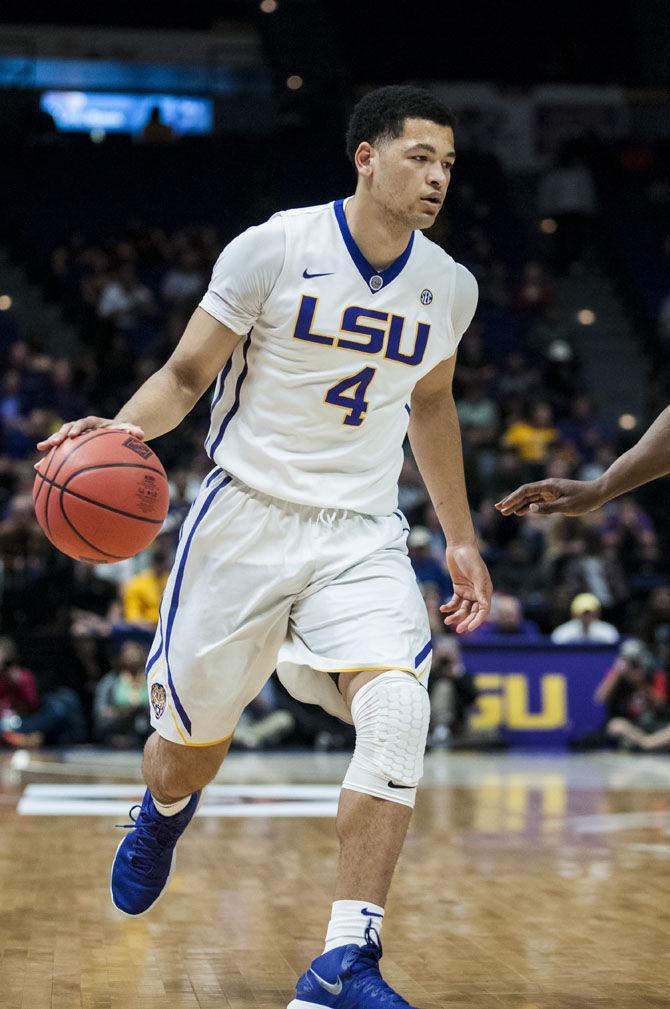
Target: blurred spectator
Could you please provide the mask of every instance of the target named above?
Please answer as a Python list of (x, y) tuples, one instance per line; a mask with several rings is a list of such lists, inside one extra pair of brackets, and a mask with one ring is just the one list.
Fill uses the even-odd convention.
[(67, 573), (62, 575), (60, 581), (61, 601), (65, 609), (65, 620), (73, 657), (77, 665), (79, 678), (78, 689), (88, 720), (92, 718), (95, 688), (108, 667), (109, 651), (115, 625), (122, 622), (122, 608), (115, 582), (99, 577), (91, 564), (73, 561)]
[(595, 416), (591, 398), (583, 394), (575, 396), (570, 404), (569, 415), (556, 423), (562, 442), (572, 444), (583, 461), (592, 461), (595, 457), (597, 450), (607, 437), (611, 433), (606, 424)]
[(142, 745), (151, 730), (148, 706), (149, 702), (145, 671), (145, 666), (148, 652), (145, 646), (134, 641), (125, 641), (117, 656), (116, 669), (109, 672), (100, 680), (95, 693), (94, 712), (94, 736), (97, 741), (116, 748), (136, 748)]
[(164, 303), (170, 306), (180, 308), (193, 308), (203, 295), (208, 280), (200, 266), (197, 252), (192, 248), (186, 247), (179, 254), (177, 263), (168, 270), (163, 278), (161, 286), (161, 296)]
[(23, 626), (43, 626), (50, 623), (56, 609), (54, 591), (58, 589), (54, 582), (56, 561), (52, 549), (35, 519), (32, 497), (28, 490), (20, 487), (12, 497), (5, 510), (5, 516), (0, 522), (0, 574), (2, 591), (0, 595), (0, 615), (5, 626), (16, 628)]
[(34, 713), (38, 707), (37, 685), (33, 673), (19, 664), (17, 647), (13, 639), (3, 635), (0, 639), (0, 717), (4, 729), (10, 727), (12, 719)]
[(489, 263), (489, 267), (485, 274), (478, 278), (479, 292), (479, 305), (488, 309), (496, 316), (503, 318), (510, 303), (510, 297), (508, 287), (508, 273), (506, 263), (501, 259), (496, 257)]
[(126, 622), (138, 627), (153, 631), (158, 623), (160, 603), (167, 581), (170, 567), (167, 551), (161, 545), (153, 548), (149, 567), (141, 571), (122, 586), (123, 608), (123, 615)]
[(472, 675), (467, 672), (463, 663), (458, 642), (455, 636), (442, 634), (435, 640), (431, 674), (428, 687), (431, 707), (431, 714), (428, 741), (428, 748), (447, 747), (463, 733), (468, 712), (476, 701), (478, 694)]
[[(271, 745), (275, 745), (290, 735), (296, 727), (296, 718), (287, 710), (278, 691), (276, 676), (273, 676), (264, 686), (257, 696), (243, 712), (234, 733), (233, 742), (244, 749), (257, 750)], [(331, 720), (328, 716), (315, 735), (314, 744), (319, 733), (329, 733)], [(320, 749), (331, 749), (331, 740), (326, 741), (322, 735)]]
[(603, 542), (610, 547), (620, 560), (623, 570), (629, 575), (634, 574), (642, 561), (648, 556), (648, 546), (656, 546), (656, 535), (653, 523), (650, 517), (644, 510), (631, 496), (627, 495), (609, 504), (605, 511), (602, 533)]
[(498, 409), (495, 402), (484, 394), (482, 386), (476, 383), (471, 383), (466, 388), (462, 397), (457, 400), (457, 409), (464, 442), (472, 449), (480, 449), (493, 444), (496, 438), (498, 430)]
[(543, 372), (543, 382), (547, 397), (557, 413), (564, 416), (569, 413), (571, 404), (580, 387), (580, 367), (573, 348), (567, 340), (561, 339), (553, 339), (546, 348)]
[(670, 667), (670, 585), (658, 585), (653, 589), (646, 605), (644, 615), (638, 623), (637, 632), (642, 639), (652, 648), (664, 667)]
[(445, 535), (441, 525), (439, 517), (431, 501), (430, 502), (425, 505), (423, 514), (424, 524), (431, 535), (431, 547), (433, 555), (441, 562), (444, 561), (447, 545)]
[(549, 446), (555, 443), (559, 439), (559, 434), (553, 420), (553, 410), (549, 403), (539, 402), (532, 406), (529, 419), (519, 420), (511, 424), (504, 434), (502, 441), (503, 446), (516, 448), (522, 461), (536, 466), (545, 462)]
[(525, 401), (536, 392), (541, 382), (539, 370), (535, 367), (530, 366), (526, 357), (522, 352), (516, 350), (508, 354), (496, 382), (497, 393), (504, 401), (512, 397), (519, 397)]
[(192, 502), (197, 494), (200, 482), (193, 479), (194, 475), (186, 467), (176, 469), (170, 474), (169, 481), (170, 498), (168, 515), (161, 529), (161, 540), (164, 544), (169, 542), (172, 552), (176, 551), (181, 527), (188, 514)]
[(20, 663), (15, 642), (12, 638), (5, 636), (0, 639), (0, 736), (9, 747), (29, 749), (53, 745), (69, 745), (84, 741), (86, 733), (85, 721), (78, 697), (74, 691), (63, 685), (45, 693), (42, 699), (38, 698), (37, 686), (34, 674)]
[(475, 631), (469, 636), (469, 640), (474, 642), (483, 641), (491, 637), (504, 637), (506, 642), (510, 644), (517, 644), (542, 640), (542, 636), (537, 624), (524, 618), (522, 604), (518, 598), (499, 592), (494, 592), (489, 618)]
[(445, 601), (450, 598), (453, 591), (452, 582), (446, 570), (446, 566), (438, 561), (433, 554), (431, 548), (432, 538), (428, 529), (422, 526), (414, 526), (406, 539), (410, 559), (418, 582), (420, 586), (428, 584), (434, 585), (442, 594)]
[(152, 292), (138, 280), (135, 267), (131, 262), (123, 262), (102, 289), (97, 308), (99, 318), (110, 320), (116, 328), (124, 332), (138, 351), (146, 350), (154, 331), (145, 324), (156, 316), (157, 308)]
[(596, 528), (585, 527), (572, 541), (572, 556), (567, 559), (560, 573), (560, 583), (573, 595), (580, 593), (591, 594), (597, 598), (604, 609), (608, 611), (615, 609), (627, 598), (628, 588), (624, 571), (618, 559), (615, 548), (611, 545), (604, 545), (603, 538)]
[(86, 404), (80, 390), (75, 387), (72, 365), (68, 360), (61, 358), (53, 362), (51, 373), (52, 390), (50, 398), (52, 407), (60, 420), (65, 421), (74, 420), (86, 414)]
[(543, 318), (551, 307), (553, 302), (553, 294), (552, 289), (546, 278), (543, 266), (534, 260), (525, 264), (521, 282), (514, 292), (512, 299), (512, 307), (515, 313), (522, 317), (531, 318)]
[(587, 462), (579, 467), (576, 475), (579, 480), (594, 480), (599, 478), (611, 465), (617, 457), (617, 453), (611, 443), (607, 442), (598, 446), (595, 451), (593, 461)]
[(141, 138), (143, 142), (153, 144), (168, 144), (174, 142), (177, 136), (173, 128), (168, 124), (161, 122), (161, 112), (160, 107), (154, 106), (151, 111), (149, 118), (142, 131)]
[(420, 588), (427, 610), (431, 635), (434, 640), (445, 632), (444, 616), (440, 611), (440, 606), (446, 601), (439, 589), (433, 583), (424, 583)]
[(464, 395), (465, 390), (473, 384), (486, 389), (494, 380), (496, 373), (496, 369), (486, 352), (483, 341), (481, 326), (474, 319), (469, 328), (462, 338), (459, 346), (457, 362), (455, 368), (455, 387), (458, 398)]
[(405, 514), (410, 525), (419, 520), (422, 510), (428, 499), (427, 493), (414, 458), (410, 455), (405, 455), (399, 479), (399, 508)]
[(618, 630), (612, 625), (599, 619), (601, 611), (600, 603), (597, 597), (590, 593), (580, 593), (572, 601), (570, 608), (571, 620), (557, 627), (551, 634), (551, 639), (554, 644), (596, 643), (609, 644), (616, 643), (620, 637)]
[(504, 447), (496, 454), (495, 464), (490, 471), (481, 475), (480, 484), (483, 497), (493, 502), (497, 501), (524, 482), (524, 474), (523, 467), (516, 448), (510, 447)]
[(495, 575), (494, 581), (500, 591), (514, 596), (518, 595), (533, 583), (533, 573), (530, 569), (529, 545), (520, 538), (514, 538), (509, 543), (504, 551), (492, 564)]

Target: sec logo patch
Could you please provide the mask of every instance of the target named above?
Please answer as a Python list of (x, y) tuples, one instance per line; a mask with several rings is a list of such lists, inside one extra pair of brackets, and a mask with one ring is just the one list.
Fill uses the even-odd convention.
[(431, 303), (433, 299), (433, 293), (428, 289), (424, 289), (421, 293), (420, 300), (423, 305), (427, 305)]

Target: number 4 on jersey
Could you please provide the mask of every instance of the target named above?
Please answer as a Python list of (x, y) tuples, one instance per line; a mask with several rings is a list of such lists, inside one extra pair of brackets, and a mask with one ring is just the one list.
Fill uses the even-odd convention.
[[(365, 398), (366, 391), (375, 374), (376, 369), (369, 367), (365, 367), (358, 373), (342, 380), (331, 387), (326, 393), (325, 402), (348, 411), (347, 415), (343, 418), (343, 423), (350, 426), (360, 426), (363, 422), (369, 405)], [(343, 395), (349, 389), (353, 390), (353, 395)]]

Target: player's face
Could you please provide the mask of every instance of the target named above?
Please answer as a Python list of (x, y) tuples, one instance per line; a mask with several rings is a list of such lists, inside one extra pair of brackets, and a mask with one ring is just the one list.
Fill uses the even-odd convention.
[(434, 223), (445, 199), (455, 158), (453, 130), (449, 127), (420, 119), (405, 119), (403, 135), (377, 147), (373, 166), (371, 194), (382, 204), (391, 217), (412, 229), (427, 229)]

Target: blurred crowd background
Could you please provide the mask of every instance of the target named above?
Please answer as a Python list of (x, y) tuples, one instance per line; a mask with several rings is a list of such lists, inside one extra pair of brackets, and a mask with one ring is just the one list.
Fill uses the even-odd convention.
[[(342, 88), (335, 99), (331, 82), (281, 91), (290, 55), (274, 52), (265, 39), (264, 55), (275, 75), (274, 119), (268, 133), (221, 122), (208, 137), (180, 137), (160, 124), (160, 114), (137, 136), (65, 133), (35, 108), (6, 125), (13, 155), (0, 166), (3, 203), (0, 219), (0, 722), (5, 747), (91, 742), (120, 747), (139, 746), (149, 730), (143, 668), (181, 524), (211, 463), (204, 451), (210, 393), (175, 432), (153, 443), (170, 476), (171, 504), (165, 527), (151, 549), (125, 563), (96, 567), (72, 561), (53, 550), (34, 522), (31, 494), (37, 441), (67, 421), (90, 413), (109, 417), (170, 354), (203, 293), (220, 250), (237, 232), (282, 208), (326, 201), (353, 192), (354, 178), (342, 152), (345, 116), (366, 87), (405, 79), (397, 68), (381, 79)], [(670, 660), (670, 529), (667, 486), (657, 483), (579, 520), (553, 517), (502, 518), (493, 503), (524, 481), (555, 475), (593, 479), (633, 442), (667, 402), (670, 338), (670, 140), (630, 128), (609, 133), (587, 123), (561, 132), (532, 164), (511, 165), (490, 138), (496, 127), (474, 100), (461, 112), (456, 137), (458, 159), (445, 209), (428, 235), (476, 275), (480, 294), (478, 311), (459, 348), (455, 385), (470, 500), (481, 547), (496, 589), (490, 621), (478, 634), (504, 636), (511, 644), (531, 641), (619, 643), (619, 657), (597, 691), (603, 710), (603, 732), (575, 744), (648, 747), (633, 725), (662, 749), (670, 716), (666, 675)], [(437, 608), (451, 593), (443, 535), (408, 445), (400, 481), (400, 507), (409, 521), (409, 553), (427, 603), (434, 639), (431, 746), (471, 745), (466, 722), (478, 691), (457, 638), (446, 633)], [(327, 749), (351, 744), (350, 731), (321, 713), (295, 704), (274, 677), (242, 720), (234, 744), (251, 749), (281, 744)], [(554, 80), (571, 74), (555, 53)]]

